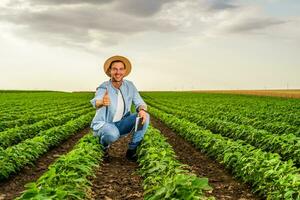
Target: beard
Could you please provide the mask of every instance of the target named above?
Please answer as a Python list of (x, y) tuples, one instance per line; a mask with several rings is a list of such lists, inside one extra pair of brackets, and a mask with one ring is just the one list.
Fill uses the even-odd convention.
[(113, 76), (111, 79), (112, 82), (122, 82), (123, 80), (123, 78), (119, 79), (121, 80), (116, 80)]

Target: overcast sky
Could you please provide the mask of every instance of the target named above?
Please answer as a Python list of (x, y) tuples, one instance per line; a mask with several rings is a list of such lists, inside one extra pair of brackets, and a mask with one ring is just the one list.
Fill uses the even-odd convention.
[(8, 0), (1, 0), (0, 7), (0, 89), (38, 89), (72, 91), (93, 90), (103, 81), (108, 79), (103, 71), (103, 62), (112, 55), (122, 55), (127, 57), (131, 60), (133, 67), (130, 75), (126, 78), (134, 82), (139, 90), (179, 90), (212, 89), (255, 89), (300, 88), (300, 0), (294, 0), (127, 0)]

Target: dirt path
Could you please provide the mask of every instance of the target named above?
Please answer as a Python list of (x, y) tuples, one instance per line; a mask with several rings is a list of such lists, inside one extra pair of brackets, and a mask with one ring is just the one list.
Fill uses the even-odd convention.
[(34, 166), (27, 166), (17, 173), (18, 174), (13, 175), (3, 182), (0, 182), (0, 200), (8, 200), (13, 199), (20, 195), (20, 193), (24, 190), (24, 186), (26, 183), (35, 181), (47, 170), (49, 165), (55, 161), (59, 155), (65, 154), (72, 150), (74, 145), (76, 144), (78, 140), (90, 131), (90, 128), (85, 128), (85, 129), (74, 135), (57, 147), (52, 149), (36, 161)]
[(112, 144), (109, 151), (109, 159), (103, 160), (101, 165), (96, 174), (96, 178), (92, 182), (93, 186), (92, 191), (93, 191), (92, 196), (96, 199), (106, 199), (104, 200), (117, 199), (127, 200), (131, 199), (134, 200), (143, 199), (142, 178), (138, 174), (138, 164), (135, 162), (131, 162), (127, 160), (125, 156), (128, 145), (130, 139), (130, 135), (124, 137)]
[(177, 156), (179, 161), (190, 166), (191, 170), (200, 177), (206, 177), (209, 179), (209, 183), (214, 189), (212, 194), (216, 199), (221, 200), (226, 200), (230, 199), (237, 200), (253, 200), (262, 199), (251, 193), (250, 187), (235, 180), (229, 172), (220, 164), (201, 153), (194, 147), (186, 141), (181, 137), (177, 135), (170, 129), (163, 124), (163, 123), (151, 116), (151, 122), (154, 127), (158, 129), (167, 137), (167, 141), (171, 144)]

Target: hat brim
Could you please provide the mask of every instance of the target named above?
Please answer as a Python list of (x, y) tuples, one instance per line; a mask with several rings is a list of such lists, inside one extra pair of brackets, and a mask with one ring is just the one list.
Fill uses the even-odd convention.
[(125, 57), (116, 55), (117, 56), (113, 56), (107, 59), (104, 64), (104, 71), (106, 74), (106, 75), (110, 77), (110, 75), (109, 70), (108, 70), (112, 62), (115, 61), (119, 60), (123, 62), (125, 65), (126, 72), (125, 73), (124, 77), (128, 75), (131, 71), (131, 64), (129, 60)]

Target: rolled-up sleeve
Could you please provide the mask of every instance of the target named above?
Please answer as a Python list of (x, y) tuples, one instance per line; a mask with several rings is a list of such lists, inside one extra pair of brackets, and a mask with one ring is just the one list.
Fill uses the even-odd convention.
[(99, 100), (103, 98), (106, 90), (106, 87), (104, 83), (102, 84), (98, 87), (97, 87), (96, 91), (95, 96), (91, 101), (90, 99), (90, 102), (95, 109), (96, 107), (96, 100)]
[(147, 105), (146, 104), (140, 95), (137, 89), (132, 82), (133, 94), (133, 102), (135, 106), (137, 112), (138, 112), (138, 108), (141, 106), (142, 106), (146, 109), (147, 109)]

